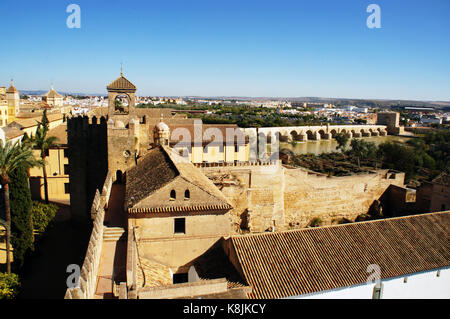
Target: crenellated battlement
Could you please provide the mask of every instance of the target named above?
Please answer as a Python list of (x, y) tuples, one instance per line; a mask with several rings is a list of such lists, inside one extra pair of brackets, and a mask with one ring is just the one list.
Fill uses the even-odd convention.
[(229, 162), (225, 162), (203, 163), (193, 163), (194, 166), (199, 168), (220, 167), (236, 167), (257, 166), (280, 166), (281, 164), (281, 160), (276, 160), (278, 161), (251, 161), (245, 162), (239, 161)]

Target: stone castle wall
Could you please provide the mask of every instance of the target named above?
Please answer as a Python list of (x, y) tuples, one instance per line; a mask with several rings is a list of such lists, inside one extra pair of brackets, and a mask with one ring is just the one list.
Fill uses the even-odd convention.
[(400, 186), (404, 185), (404, 173), (394, 173), (387, 170), (379, 170), (373, 173), (341, 177), (330, 177), (298, 168), (290, 168), (282, 166), (279, 162), (273, 165), (212, 166), (202, 168), (203, 173), (208, 176), (232, 203), (234, 208), (230, 212), (234, 232), (241, 232), (247, 230), (254, 232), (260, 232), (268, 230), (283, 230), (304, 227), (308, 226), (313, 218), (320, 218), (324, 225), (334, 223), (343, 218), (354, 220), (357, 216), (368, 212), (369, 208), (374, 201), (379, 199), (391, 184)]
[(315, 173), (299, 168), (285, 168), (284, 173), (285, 182), (284, 187), (284, 197), (286, 226), (290, 228), (303, 227), (307, 226), (315, 218), (320, 218), (325, 226), (334, 223), (340, 219), (345, 218), (353, 221), (358, 215), (367, 213), (370, 207), (375, 200), (379, 200), (391, 184), (399, 186), (403, 186), (404, 182), (404, 173), (394, 173), (387, 170), (379, 170), (372, 173), (340, 177), (329, 177), (325, 175)]
[(107, 129), (106, 120), (103, 116), (99, 119), (93, 117), (90, 122), (89, 117), (70, 117), (67, 122), (67, 129), (69, 157), (69, 169), (70, 205), (72, 218), (78, 220), (87, 220), (89, 217), (90, 209), (96, 190), (102, 187), (108, 170), (107, 149)]
[(108, 172), (101, 195), (98, 190), (96, 190), (91, 209), (91, 216), (93, 220), (93, 227), (84, 261), (80, 272), (79, 283), (78, 287), (68, 288), (65, 295), (65, 299), (91, 299), (94, 297), (97, 284), (97, 278), (102, 250), (103, 240), (103, 234), (104, 226), (103, 226), (106, 204), (108, 203), (112, 185), (112, 174)]
[(233, 208), (230, 212), (233, 232), (239, 232), (242, 230), (263, 231), (275, 225), (280, 225), (284, 224), (284, 218), (283, 179), (282, 166), (277, 162), (273, 162), (268, 165), (264, 163), (233, 163), (222, 165), (217, 164), (197, 165), (207, 177), (211, 179), (214, 183), (232, 203)]

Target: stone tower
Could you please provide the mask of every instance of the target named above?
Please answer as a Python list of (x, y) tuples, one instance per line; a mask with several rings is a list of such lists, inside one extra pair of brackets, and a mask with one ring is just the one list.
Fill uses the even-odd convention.
[(398, 135), (403, 133), (404, 128), (400, 126), (399, 122), (400, 116), (401, 115), (397, 112), (378, 112), (377, 115), (377, 119), (376, 124), (379, 125), (386, 125), (388, 134), (394, 135)]
[(161, 117), (160, 121), (156, 126), (154, 130), (154, 140), (157, 145), (162, 145), (167, 146), (169, 145), (170, 131), (168, 125), (163, 122)]
[(6, 96), (8, 107), (8, 121), (7, 119), (8, 124), (14, 121), (15, 117), (19, 110), (20, 104), (20, 100), (19, 91), (15, 88), (13, 84), (13, 80), (11, 80), (11, 85), (6, 92)]
[(121, 71), (121, 75), (107, 86), (108, 96), (108, 116), (107, 129), (108, 151), (108, 168), (114, 175), (116, 179), (122, 179), (123, 173), (129, 168), (135, 165), (135, 160), (139, 150), (139, 120), (136, 115), (135, 108), (135, 97), (136, 87), (129, 80), (125, 78)]

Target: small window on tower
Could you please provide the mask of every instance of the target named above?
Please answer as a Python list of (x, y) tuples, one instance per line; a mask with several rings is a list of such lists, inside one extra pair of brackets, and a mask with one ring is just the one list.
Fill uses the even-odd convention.
[(170, 200), (175, 200), (176, 198), (176, 194), (175, 190), (171, 190), (170, 195)]
[(187, 188), (185, 191), (185, 199), (190, 199), (190, 192)]

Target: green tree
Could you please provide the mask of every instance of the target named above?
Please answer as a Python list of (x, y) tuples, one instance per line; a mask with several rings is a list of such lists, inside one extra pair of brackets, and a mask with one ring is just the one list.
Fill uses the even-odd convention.
[(341, 132), (341, 133), (336, 134), (335, 137), (337, 144), (336, 149), (339, 150), (339, 149), (343, 151), (344, 151), (350, 138), (349, 135), (346, 134)]
[(57, 210), (59, 210), (57, 206), (53, 204), (46, 204), (35, 201), (32, 204), (32, 215), (33, 227), (37, 232), (43, 233), (54, 218)]
[(53, 136), (47, 137), (48, 127), (48, 121), (45, 110), (43, 115), (42, 120), (38, 125), (36, 132), (36, 136), (33, 139), (33, 144), (35, 148), (39, 149), (41, 158), (44, 165), (42, 165), (43, 170), (44, 184), (45, 201), (48, 205), (49, 202), (48, 189), (47, 172), (45, 162), (49, 149), (56, 146), (57, 138)]
[(405, 172), (405, 177), (408, 182), (414, 175), (415, 177), (417, 157), (417, 154), (413, 148), (396, 143), (386, 142), (379, 145), (379, 152), (382, 158), (383, 166), (386, 168), (394, 169), (396, 170)]
[(357, 157), (358, 166), (359, 168), (361, 167), (360, 163), (361, 159), (365, 160), (363, 159), (375, 158), (377, 153), (377, 148), (374, 142), (367, 142), (362, 139), (353, 139), (351, 142), (351, 149), (350, 153), (355, 156)]
[(32, 205), (31, 194), (29, 186), (27, 170), (24, 167), (20, 166), (11, 172), (10, 177), (10, 196), (11, 218), (11, 241), (14, 248), (14, 264), (17, 269), (22, 267), (26, 253), (29, 249), (33, 249), (33, 230), (31, 214), (31, 209)]
[(4, 144), (3, 141), (0, 141), (0, 183), (4, 192), (4, 197), (6, 216), (6, 244), (7, 266), (7, 274), (11, 273), (10, 251), (11, 237), (11, 216), (9, 194), (10, 174), (19, 167), (27, 169), (34, 166), (39, 166), (43, 164), (34, 158), (31, 148), (27, 146), (20, 146), (18, 141), (13, 145), (9, 141)]
[(0, 300), (3, 299), (12, 299), (17, 295), (20, 284), (18, 275), (13, 273), (12, 274), (0, 273)]

